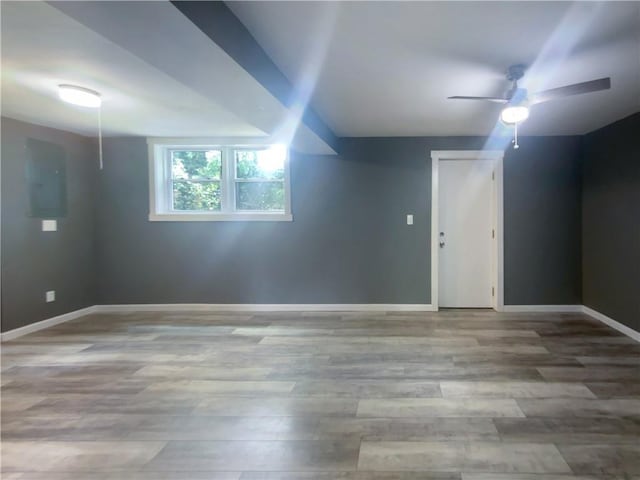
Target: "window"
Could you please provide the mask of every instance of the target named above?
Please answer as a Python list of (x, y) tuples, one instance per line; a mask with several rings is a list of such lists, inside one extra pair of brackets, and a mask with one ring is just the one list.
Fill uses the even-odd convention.
[(222, 150), (169, 150), (171, 162), (171, 205), (173, 211), (221, 211), (221, 196), (220, 196), (222, 173)]
[(226, 145), (206, 145), (199, 142), (190, 144), (154, 141), (149, 140), (151, 182), (150, 187), (150, 220), (157, 221), (291, 221), (289, 185), (288, 153), (285, 147), (277, 145), (244, 146)]

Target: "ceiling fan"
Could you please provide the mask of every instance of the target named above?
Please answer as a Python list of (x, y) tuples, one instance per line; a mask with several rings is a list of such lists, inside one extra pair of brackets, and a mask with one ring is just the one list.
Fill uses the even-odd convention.
[(517, 139), (517, 125), (527, 119), (529, 115), (529, 106), (536, 104), (554, 100), (569, 96), (611, 89), (610, 77), (602, 78), (546, 90), (531, 94), (525, 89), (518, 87), (518, 82), (524, 75), (526, 69), (524, 65), (519, 64), (508, 67), (506, 78), (513, 84), (503, 97), (454, 96), (447, 97), (448, 99), (461, 100), (476, 100), (487, 101), (507, 105), (502, 111), (500, 117), (503, 122), (516, 127), (516, 137), (514, 141), (514, 148), (518, 148)]

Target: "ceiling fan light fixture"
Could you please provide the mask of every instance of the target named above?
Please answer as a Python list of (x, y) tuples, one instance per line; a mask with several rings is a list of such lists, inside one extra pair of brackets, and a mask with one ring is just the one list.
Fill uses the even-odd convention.
[(507, 124), (516, 124), (524, 122), (529, 116), (529, 107), (522, 105), (516, 106), (509, 106), (503, 109), (501, 113), (500, 117), (503, 122)]
[(64, 84), (58, 86), (58, 94), (60, 99), (68, 103), (80, 106), (92, 108), (97, 108), (101, 106), (101, 97), (98, 92), (85, 88), (77, 86)]

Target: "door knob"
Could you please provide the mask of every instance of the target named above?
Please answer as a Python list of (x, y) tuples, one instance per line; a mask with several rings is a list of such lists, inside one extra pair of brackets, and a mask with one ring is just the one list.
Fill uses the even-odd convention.
[(440, 232), (439, 237), (439, 244), (440, 248), (443, 248), (445, 246), (444, 233), (445, 232)]

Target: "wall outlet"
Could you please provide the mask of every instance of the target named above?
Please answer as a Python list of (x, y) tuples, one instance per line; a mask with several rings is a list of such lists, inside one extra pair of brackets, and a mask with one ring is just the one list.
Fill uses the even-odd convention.
[(407, 225), (413, 225), (414, 223), (414, 221), (413, 214), (407, 214)]
[(54, 302), (55, 300), (55, 291), (47, 291), (45, 295), (45, 298), (47, 303)]
[(57, 220), (42, 220), (42, 231), (49, 232), (53, 231), (57, 231)]

